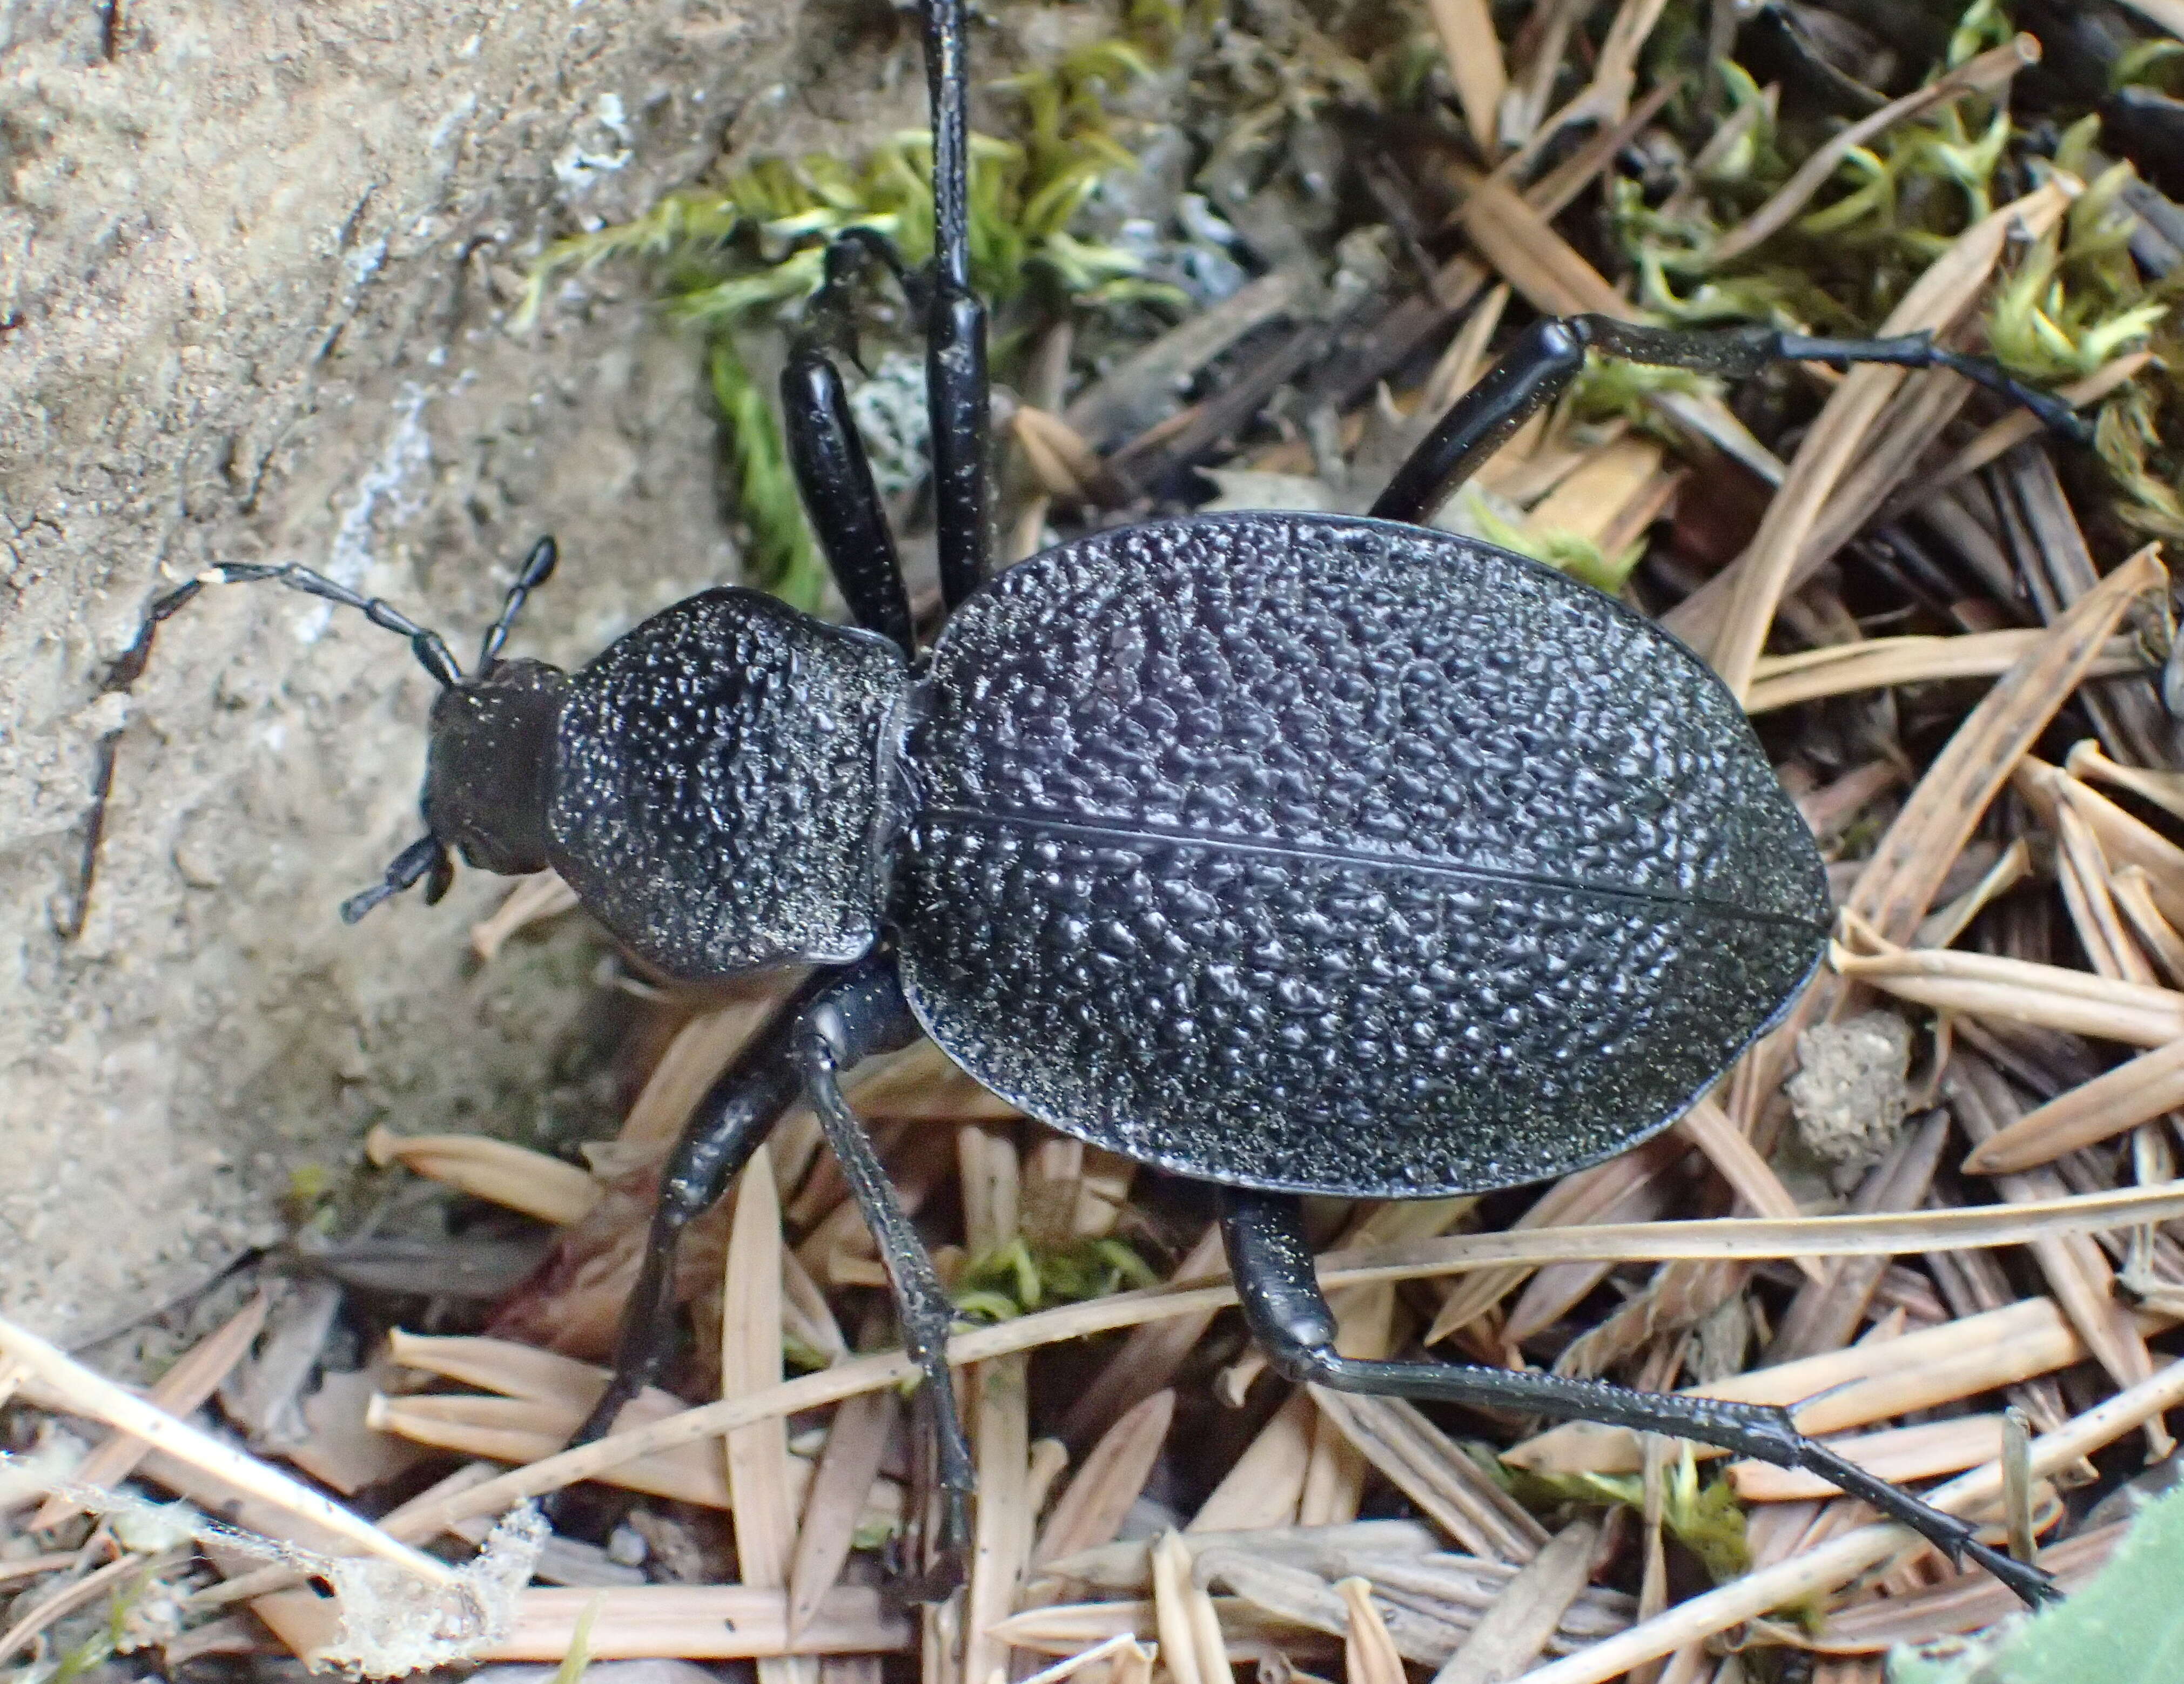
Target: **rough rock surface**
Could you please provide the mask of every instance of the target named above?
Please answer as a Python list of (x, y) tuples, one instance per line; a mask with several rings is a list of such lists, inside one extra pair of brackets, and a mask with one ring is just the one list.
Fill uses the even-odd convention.
[[(19, 1), (0, 8), (0, 910), (9, 948), (0, 991), (0, 1310), (67, 1340), (191, 1286), (267, 1228), (295, 1170), (343, 1159), (371, 1120), (408, 1131), (487, 1127), (520, 1139), (604, 1132), (609, 1095), (582, 1078), (598, 939), (576, 920), (478, 968), (463, 934), (503, 886), (470, 874), (437, 911), (409, 897), (346, 930), (333, 909), (414, 835), (430, 681), (386, 633), (268, 587), (215, 591), (169, 625), (134, 694), (101, 696), (99, 680), (154, 590), (219, 559), (298, 559), (398, 603), (470, 647), (532, 537), (555, 531), (564, 564), (517, 634), (517, 651), (577, 662), (653, 609), (736, 572), (694, 356), (639, 305), (595, 286), (521, 337), (505, 328), (521, 268), (546, 236), (637, 211), (717, 153), (834, 115), (805, 92), (846, 42), (878, 31), (898, 63), (908, 33), (867, 11), (720, 0), (642, 0), (633, 6), (367, 0), (277, 8), (187, 0)], [(87, 898), (83, 868), (102, 742), (112, 747), (111, 792)]]

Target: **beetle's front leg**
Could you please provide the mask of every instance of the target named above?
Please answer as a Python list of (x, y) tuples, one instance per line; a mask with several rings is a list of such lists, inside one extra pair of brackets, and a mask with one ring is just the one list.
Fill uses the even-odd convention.
[(828, 566), (856, 624), (891, 638), (909, 659), (916, 653), (909, 600), (895, 546), (835, 360), (838, 355), (855, 360), (852, 297), (855, 279), (866, 258), (878, 252), (900, 278), (900, 262), (883, 243), (870, 236), (839, 238), (826, 251), (826, 282), (810, 303), (805, 326), (794, 342), (780, 386), (789, 454), (804, 503)]
[(675, 1348), (674, 1281), (677, 1250), (684, 1229), (721, 1198), (729, 1182), (801, 1093), (805, 1082), (794, 1053), (798, 1026), (809, 1006), (843, 977), (844, 971), (818, 972), (777, 1009), (710, 1088), (692, 1114), (665, 1165), (638, 1277), (625, 1308), (609, 1387), (571, 1442), (579, 1446), (608, 1435), (624, 1405), (660, 1377)]

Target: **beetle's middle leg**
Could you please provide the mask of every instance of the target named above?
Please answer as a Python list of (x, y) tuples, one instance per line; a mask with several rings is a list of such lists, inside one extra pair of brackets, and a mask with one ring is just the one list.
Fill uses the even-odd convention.
[(1279, 1370), (1294, 1381), (1351, 1392), (1502, 1407), (1683, 1437), (1785, 1467), (1812, 1470), (1926, 1539), (1953, 1561), (1968, 1554), (2033, 1606), (2057, 1595), (2048, 1575), (1977, 1542), (1970, 1523), (1926, 1503), (1798, 1431), (1787, 1409), (1689, 1396), (1653, 1394), (1602, 1382), (1475, 1365), (1345, 1359), (1334, 1350), (1335, 1320), (1318, 1284), (1295, 1197), (1223, 1188), (1221, 1220), (1230, 1266), (1248, 1325)]
[(890, 959), (861, 965), (854, 978), (814, 1001), (802, 1019), (799, 1054), (813, 1108), (878, 1247), (892, 1284), (905, 1348), (922, 1372), (923, 1398), (933, 1426), (944, 1506), (938, 1561), (923, 1582), (905, 1592), (914, 1601), (944, 1597), (961, 1581), (963, 1555), (969, 1539), (968, 1503), (975, 1484), (974, 1464), (956, 1407), (946, 1349), (954, 1312), (925, 1248), (905, 1214), (871, 1140), (840, 1091), (838, 1074), (866, 1055), (908, 1045), (922, 1033), (903, 998)]
[(1858, 340), (1809, 336), (1759, 325), (1701, 329), (1652, 326), (1599, 314), (1542, 320), (1530, 327), (1447, 412), (1397, 471), (1368, 513), (1379, 518), (1422, 525), (1528, 418), (1566, 392), (1582, 368), (1588, 349), (1639, 364), (1679, 368), (1728, 378), (1746, 378), (1779, 361), (1808, 361), (1830, 364), (1877, 364), (1917, 369), (1947, 368), (2029, 410), (2045, 425), (2081, 444), (2092, 442), (2092, 425), (2063, 399), (2021, 382), (1990, 358), (1955, 352), (1925, 333)]

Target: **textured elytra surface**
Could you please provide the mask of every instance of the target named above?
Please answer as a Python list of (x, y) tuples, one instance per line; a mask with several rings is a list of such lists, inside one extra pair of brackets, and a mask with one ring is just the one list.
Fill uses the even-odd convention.
[(909, 681), (900, 654), (882, 638), (820, 623), (755, 592), (720, 588), (692, 597), (643, 623), (574, 676), (558, 735), (548, 821), (554, 866), (593, 912), (638, 955), (676, 977), (697, 981), (785, 962), (846, 960), (861, 954), (877, 936), (880, 897), (872, 845), (878, 795), (875, 747), (883, 718)]
[(925, 798), (896, 864), (905, 989), (936, 1041), (976, 1075), (1038, 1115), (1104, 1145), (1184, 1172), (1248, 1185), (1412, 1196), (1518, 1183), (1608, 1156), (1676, 1115), (1791, 996), (1815, 961), (1829, 913), (1819, 859), (1733, 700), (1690, 652), (1604, 596), (1535, 565), (1448, 535), (1339, 518), (1243, 516), (1143, 525), (1070, 545), (1014, 569), (959, 612), (939, 647), (911, 748)]

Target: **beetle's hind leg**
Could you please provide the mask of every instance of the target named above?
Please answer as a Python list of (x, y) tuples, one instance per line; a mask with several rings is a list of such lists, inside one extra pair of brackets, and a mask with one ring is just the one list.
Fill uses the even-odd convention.
[(1882, 338), (1843, 339), (1810, 336), (1759, 325), (1694, 329), (1640, 325), (1602, 314), (1546, 319), (1529, 328), (1467, 393), (1455, 403), (1397, 471), (1369, 512), (1377, 518), (1423, 524), (1526, 419), (1558, 397), (1581, 371), (1588, 349), (1639, 364), (1679, 368), (1728, 378), (1746, 378), (1779, 361), (1809, 361), (1830, 364), (1879, 364), (1915, 369), (1947, 368), (2029, 410), (2046, 425), (2082, 445), (2092, 442), (2092, 425), (2064, 399), (2021, 382), (1991, 358), (1953, 351), (1923, 332)]
[(1786, 1409), (1689, 1397), (1647, 1393), (1596, 1381), (1474, 1365), (1357, 1360), (1341, 1357), (1334, 1349), (1335, 1323), (1317, 1281), (1295, 1197), (1223, 1188), (1221, 1220), (1229, 1263), (1247, 1322), (1278, 1368), (1292, 1380), (1349, 1392), (1437, 1399), (1602, 1423), (1693, 1440), (1780, 1466), (1811, 1470), (1926, 1539), (1953, 1562), (1968, 1554), (2034, 1607), (2057, 1595), (2048, 1575), (1977, 1542), (1971, 1525), (1931, 1506), (1798, 1432)]

